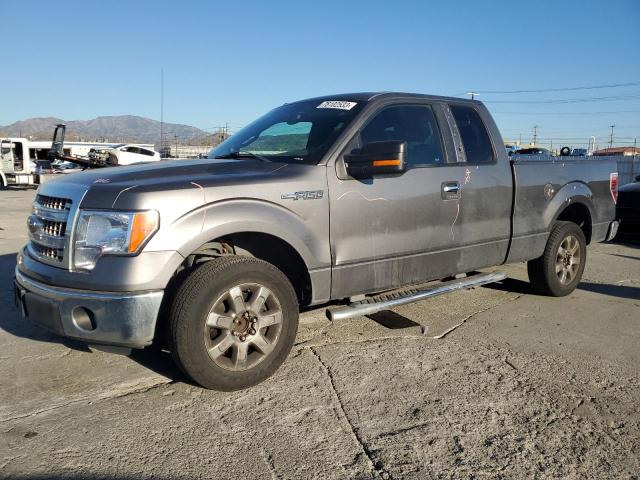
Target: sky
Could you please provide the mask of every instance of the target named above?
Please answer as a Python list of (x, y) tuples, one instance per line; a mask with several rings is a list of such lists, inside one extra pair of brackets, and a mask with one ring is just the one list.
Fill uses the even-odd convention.
[[(640, 135), (640, 0), (442, 1), (303, 1), (123, 1), (67, 1), (1, 0), (3, 25), (0, 126), (31, 117), (55, 116), (67, 120), (86, 120), (97, 116), (130, 114), (160, 119), (160, 71), (164, 71), (164, 121), (196, 126), (209, 131), (228, 123), (232, 132), (274, 107), (289, 101), (328, 94), (361, 91), (398, 91), (460, 96), (473, 89), (492, 112), (506, 140), (530, 141), (536, 124), (540, 142), (586, 143), (591, 135), (605, 142), (614, 124), (615, 143), (631, 142)], [(492, 93), (630, 84), (616, 87), (538, 92)]]

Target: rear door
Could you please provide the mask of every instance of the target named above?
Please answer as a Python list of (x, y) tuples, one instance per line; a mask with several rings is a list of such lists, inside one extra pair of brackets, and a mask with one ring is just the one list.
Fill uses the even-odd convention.
[[(332, 280), (332, 298), (342, 298), (354, 294), (377, 291), (434, 278), (458, 272), (459, 248), (462, 241), (459, 221), (460, 207), (457, 186), (465, 168), (450, 162), (446, 147), (451, 141), (444, 117), (438, 113), (440, 106), (427, 103), (395, 103), (383, 106), (366, 115), (363, 125), (338, 158), (334, 167), (328, 170), (330, 204), (331, 242), (333, 263)], [(346, 174), (343, 156), (370, 141), (406, 140), (408, 153), (406, 171), (399, 175), (378, 176), (368, 179), (353, 179)]]
[(488, 112), (482, 107), (467, 103), (445, 105), (445, 114), (454, 134), (454, 142), (457, 143), (458, 161), (465, 168), (460, 182), (460, 214), (458, 219), (460, 230), (460, 244), (459, 272), (468, 272), (478, 268), (498, 265), (504, 262), (508, 250), (511, 228), (513, 182), (509, 159), (503, 146), (501, 137)]

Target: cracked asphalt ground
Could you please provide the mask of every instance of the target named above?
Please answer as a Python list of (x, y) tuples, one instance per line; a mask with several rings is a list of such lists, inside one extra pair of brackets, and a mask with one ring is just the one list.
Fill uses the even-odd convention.
[(336, 323), (326, 320), (321, 308), (303, 314), (295, 348), (282, 368), (271, 379), (249, 390), (232, 393), (208, 392), (187, 382), (173, 366), (167, 353), (142, 350), (129, 357), (92, 351), (41, 332), (19, 320), (12, 303), (11, 281), (15, 254), (25, 240), (25, 220), (35, 193), (31, 190), (11, 190), (0, 195), (0, 478), (157, 478), (336, 478), (640, 478), (640, 247), (631, 245), (605, 244), (590, 246), (584, 281), (573, 295), (559, 299), (536, 296), (528, 287), (524, 264), (505, 267), (510, 278), (502, 283), (408, 305), (383, 314)]

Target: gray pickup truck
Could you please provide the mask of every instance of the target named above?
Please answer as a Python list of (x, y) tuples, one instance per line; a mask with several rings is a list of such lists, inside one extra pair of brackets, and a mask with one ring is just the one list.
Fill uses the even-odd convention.
[[(17, 256), (15, 273), (16, 301), (23, 316), (58, 334), (90, 343), (140, 349), (163, 337), (182, 371), (204, 387), (230, 391), (251, 386), (270, 376), (283, 362), (295, 341), (300, 307), (332, 302), (327, 314), (335, 320), (360, 315), (447, 292), (505, 278), (499, 272), (470, 274), (478, 269), (527, 260), (531, 283), (541, 293), (557, 296), (570, 294), (581, 279), (589, 243), (610, 240), (616, 233), (617, 166), (609, 159), (560, 157), (511, 161), (497, 127), (482, 103), (463, 99), (399, 93), (355, 93), (288, 103), (267, 113), (212, 150), (208, 159), (167, 161), (71, 174), (40, 186), (28, 220), (29, 242)], [(426, 289), (415, 285), (452, 276), (457, 278)]]

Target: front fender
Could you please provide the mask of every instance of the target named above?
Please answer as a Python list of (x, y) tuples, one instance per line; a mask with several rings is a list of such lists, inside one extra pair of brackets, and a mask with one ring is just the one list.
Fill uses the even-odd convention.
[(183, 256), (187, 256), (208, 241), (227, 235), (244, 232), (258, 232), (272, 235), (290, 244), (301, 256), (309, 270), (330, 266), (328, 219), (324, 220), (321, 215), (305, 219), (289, 209), (267, 201), (251, 199), (234, 199), (209, 204), (190, 214), (192, 226), (202, 218), (202, 227), (198, 233), (187, 238), (180, 236), (185, 240), (177, 249)]

